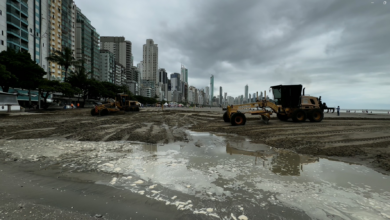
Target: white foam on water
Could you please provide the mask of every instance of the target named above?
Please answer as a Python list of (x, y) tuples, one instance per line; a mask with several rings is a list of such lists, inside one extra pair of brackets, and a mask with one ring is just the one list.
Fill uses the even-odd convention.
[(209, 216), (217, 218), (221, 218), (216, 214), (214, 213), (210, 213)]
[(110, 182), (111, 185), (113, 185), (117, 182), (117, 178), (115, 176)]
[(214, 211), (213, 210), (212, 208), (207, 208), (206, 211), (210, 213)]
[(234, 213), (231, 213), (231, 217), (233, 220), (237, 220), (237, 218), (232, 214)]
[[(268, 204), (274, 204), (304, 211), (310, 218), (329, 219), (329, 214), (344, 219), (385, 219), (390, 217), (390, 195), (385, 185), (383, 194), (376, 192), (375, 184), (371, 185), (369, 180), (361, 184), (356, 180), (348, 186), (339, 184), (328, 177), (333, 175), (332, 173), (348, 170), (362, 176), (374, 172), (368, 168), (336, 162), (338, 167), (334, 166), (331, 170), (323, 171), (321, 163), (305, 165), (299, 176), (284, 176), (274, 173), (266, 167), (255, 166), (251, 160), (255, 157), (246, 157), (242, 159), (234, 157), (228, 159), (215, 156), (203, 155), (181, 152), (178, 145), (176, 150), (158, 151), (152, 153), (156, 156), (151, 161), (150, 152), (142, 151), (142, 145), (138, 144), (113, 142), (81, 142), (67, 141), (49, 142), (45, 140), (30, 140), (27, 145), (24, 140), (12, 140), (0, 145), (0, 149), (16, 154), (20, 154), (20, 157), (34, 160), (43, 156), (56, 159), (63, 154), (75, 153), (82, 154), (86, 149), (97, 155), (89, 163), (96, 167), (98, 171), (124, 174), (122, 180), (130, 180), (132, 175), (142, 179), (134, 182), (120, 181), (115, 177), (108, 183), (116, 186), (120, 184), (135, 192), (144, 191), (145, 196), (150, 196), (154, 190), (148, 191), (151, 186), (141, 186), (145, 181), (160, 185), (163, 187), (196, 197), (195, 192), (200, 192), (207, 195), (210, 200), (214, 199), (221, 201), (228, 199), (234, 199), (237, 205), (243, 202), (250, 204), (253, 199), (253, 205), (257, 205), (262, 209), (267, 209)], [(179, 204), (166, 200), (161, 197), (156, 197), (153, 199), (166, 201), (170, 205), (181, 206), (180, 209), (190, 209), (195, 214), (211, 213), (201, 207), (196, 207), (192, 204), (183, 202)], [(217, 149), (221, 143), (217, 139), (212, 146), (206, 146), (200, 150), (212, 151)], [(205, 162), (196, 166), (191, 166), (192, 158), (202, 157)], [(247, 199), (234, 192), (238, 189), (246, 193)], [(118, 149), (131, 149), (132, 153), (118, 153)], [(389, 179), (378, 174), (375, 178), (385, 181)], [(224, 181), (224, 185), (216, 185), (216, 179)], [(53, 148), (48, 150), (44, 145), (49, 143)], [(174, 196), (170, 200), (174, 200), (178, 197)], [(283, 168), (283, 173), (289, 170)], [(272, 161), (272, 158), (263, 162)], [(22, 151), (25, 147), (30, 147)], [(186, 186), (190, 185), (190, 189)]]
[(241, 215), (237, 218), (240, 220), (248, 220), (248, 217), (244, 215)]

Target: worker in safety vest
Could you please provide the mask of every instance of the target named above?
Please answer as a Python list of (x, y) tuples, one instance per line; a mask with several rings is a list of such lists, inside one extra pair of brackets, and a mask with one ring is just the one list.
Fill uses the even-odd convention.
[(72, 102), (71, 104), (71, 108), (73, 109), (74, 108), (74, 104)]
[(77, 108), (81, 107), (80, 106), (79, 102), (78, 104), (77, 102)]

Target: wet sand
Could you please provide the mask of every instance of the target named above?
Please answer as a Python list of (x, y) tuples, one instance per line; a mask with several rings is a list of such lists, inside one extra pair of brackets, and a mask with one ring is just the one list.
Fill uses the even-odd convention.
[[(275, 149), (295, 153), (291, 156), (307, 162), (321, 158), (363, 165), (372, 168), (381, 173), (390, 174), (390, 116), (377, 114), (343, 114), (339, 117), (334, 114), (326, 114), (322, 123), (304, 123), (282, 122), (273, 118), (267, 126), (256, 116), (249, 116), (246, 126), (235, 127), (223, 122), (221, 109), (167, 109), (163, 112), (158, 108), (146, 108), (137, 113), (118, 114), (105, 117), (91, 117), (88, 109), (54, 111), (41, 114), (19, 114), (0, 117), (0, 165), (1, 175), (0, 186), (3, 190), (0, 201), (0, 219), (19, 219), (25, 215), (31, 219), (74, 219), (95, 219), (96, 213), (107, 219), (217, 219), (210, 215), (196, 215), (188, 209), (178, 210), (178, 206), (166, 206), (166, 202), (147, 197), (139, 193), (143, 191), (147, 194), (150, 189), (127, 190), (118, 186), (112, 188), (113, 174), (118, 179), (118, 183), (123, 180), (123, 173), (118, 171), (103, 169), (100, 161), (91, 162), (100, 157), (101, 153), (93, 143), (113, 143), (109, 146), (124, 142), (140, 142), (157, 149), (159, 145), (170, 146), (177, 143), (184, 146), (189, 145), (202, 149), (214, 141), (204, 143), (202, 138), (192, 144), (194, 138), (189, 131), (208, 132), (229, 140), (229, 149), (226, 145), (226, 153), (249, 156), (267, 161), (266, 157), (258, 157), (260, 146), (266, 146)], [(112, 149), (104, 158), (113, 158), (117, 161), (138, 149), (124, 146)], [(272, 165), (273, 173), (281, 175), (292, 167), (283, 162), (279, 165)], [(284, 207), (286, 212), (294, 219), (310, 218), (301, 211), (294, 211), (290, 208)], [(281, 209), (268, 207), (268, 211), (274, 209), (283, 217)], [(148, 160), (153, 159), (155, 153), (144, 157)], [(192, 205), (201, 207), (202, 201), (196, 204), (194, 200)], [(272, 217), (264, 215), (264, 219), (273, 219)], [(189, 196), (181, 193), (183, 199)], [(293, 162), (293, 172), (297, 172)], [(149, 176), (151, 182), (155, 177)], [(98, 180), (103, 184), (95, 184)], [(174, 192), (165, 193), (170, 196)], [(223, 213), (215, 213), (221, 217)], [(297, 153), (304, 156), (294, 156)], [(278, 155), (287, 155), (279, 152)], [(240, 144), (246, 142), (251, 144)]]

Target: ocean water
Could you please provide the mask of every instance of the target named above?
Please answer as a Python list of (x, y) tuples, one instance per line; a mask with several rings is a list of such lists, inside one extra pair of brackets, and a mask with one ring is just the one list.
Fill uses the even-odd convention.
[(362, 109), (340, 109), (340, 112), (344, 112), (344, 113), (348, 110), (351, 112), (349, 113), (355, 113), (356, 110), (356, 113), (364, 113), (362, 112), (363, 110), (365, 114), (367, 110), (369, 114), (389, 114), (390, 110), (390, 109)]

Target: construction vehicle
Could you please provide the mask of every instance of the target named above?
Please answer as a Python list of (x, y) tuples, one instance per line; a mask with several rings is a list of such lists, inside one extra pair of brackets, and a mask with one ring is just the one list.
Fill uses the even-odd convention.
[(99, 105), (96, 105), (95, 108), (91, 109), (91, 115), (93, 116), (100, 115), (98, 116), (103, 116), (121, 111), (129, 112), (130, 111), (139, 111), (140, 104), (138, 101), (130, 100), (129, 101), (129, 96), (124, 94), (117, 94), (115, 98), (115, 100), (112, 100), (107, 103)]
[[(260, 115), (263, 120), (267, 125), (272, 114), (275, 113), (280, 121), (286, 121), (291, 118), (295, 122), (304, 122), (307, 118), (312, 122), (322, 122), (324, 115), (323, 111), (325, 106), (322, 105), (321, 97), (305, 96), (305, 89), (302, 90), (302, 85), (277, 85), (270, 88), (274, 96), (274, 102), (267, 99), (266, 92), (264, 92), (264, 97), (260, 100), (257, 94), (257, 99), (255, 103), (244, 104), (240, 105), (232, 105), (227, 107), (227, 111), (224, 113), (223, 118), (225, 122), (230, 122), (233, 126), (240, 125), (245, 125), (246, 121), (245, 113), (249, 113), (252, 115)], [(247, 112), (242, 112), (246, 110), (250, 110)], [(257, 110), (252, 111), (253, 109)]]

